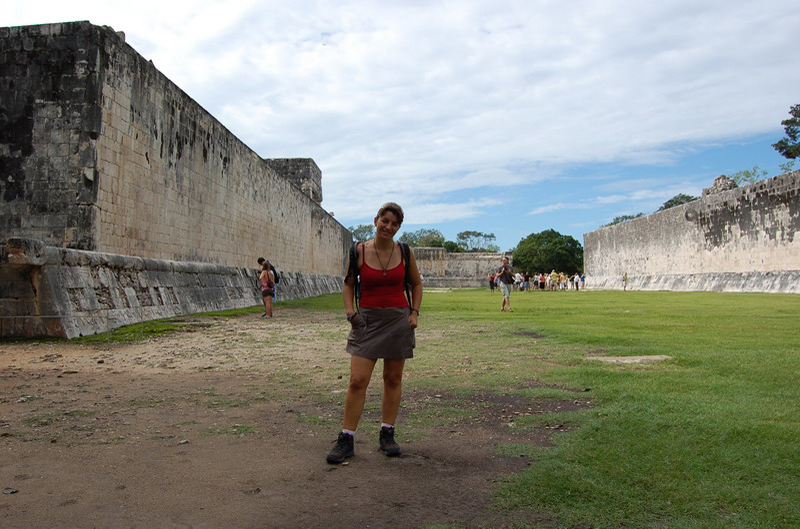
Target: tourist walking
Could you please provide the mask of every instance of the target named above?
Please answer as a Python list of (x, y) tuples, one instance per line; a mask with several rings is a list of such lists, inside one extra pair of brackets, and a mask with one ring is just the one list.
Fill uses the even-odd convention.
[(513, 268), (510, 266), (508, 257), (504, 256), (502, 259), (502, 265), (496, 270), (496, 275), (500, 288), (502, 294), (501, 311), (506, 311), (506, 307), (509, 312), (513, 312), (510, 305), (510, 295), (515, 278)]
[(328, 463), (337, 464), (354, 455), (355, 436), (365, 403), (367, 388), (378, 359), (383, 359), (383, 391), (381, 411), (382, 422), (379, 434), (379, 448), (387, 456), (400, 456), (400, 448), (395, 439), (395, 427), (401, 399), (403, 370), (406, 359), (412, 358), (423, 289), (414, 254), (408, 246), (394, 241), (394, 237), (401, 226), (404, 218), (403, 209), (392, 202), (382, 205), (374, 219), (376, 230), (374, 239), (357, 245), (351, 250), (350, 261), (343, 289), (343, 299), (346, 316), (351, 325), (346, 348), (350, 356), (350, 378), (346, 395), (342, 429), (333, 448), (326, 457)]

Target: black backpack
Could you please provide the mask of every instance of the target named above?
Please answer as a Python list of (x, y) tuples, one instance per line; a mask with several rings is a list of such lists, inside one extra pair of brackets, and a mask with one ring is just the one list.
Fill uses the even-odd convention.
[(277, 285), (280, 281), (280, 276), (279, 274), (273, 265), (270, 262), (270, 268), (274, 276), (274, 283)]
[[(351, 248), (349, 254), (349, 260), (348, 271), (344, 281), (347, 281), (352, 275), (355, 279), (355, 286), (354, 290), (355, 306), (356, 311), (358, 311), (360, 295), (360, 272), (358, 264), (358, 255), (355, 243)], [(409, 307), (412, 306), (411, 299), (411, 286), (409, 281), (410, 267), (410, 248), (408, 244), (399, 241), (404, 262), (405, 273), (404, 282), (404, 288)], [(360, 243), (363, 251), (364, 243)]]

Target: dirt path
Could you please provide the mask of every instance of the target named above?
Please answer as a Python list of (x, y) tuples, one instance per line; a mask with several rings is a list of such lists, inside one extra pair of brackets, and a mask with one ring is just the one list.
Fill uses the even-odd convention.
[[(521, 401), (507, 396), (473, 396), (480, 401), (479, 412), (465, 419), (398, 434), (404, 453), (400, 458), (387, 458), (377, 451), (376, 411), (367, 410), (356, 444), (356, 457), (346, 466), (330, 466), (324, 460), (337, 431), (348, 366), (342, 322), (333, 314), (287, 309), (270, 322), (254, 317), (198, 319), (185, 332), (131, 345), (90, 345), (35, 343), (0, 344), (0, 495), (0, 527), (422, 527), (436, 523), (466, 527), (552, 524), (553, 520), (532, 512), (497, 512), (490, 509), (493, 484), (505, 474), (521, 471), (529, 463), (526, 459), (497, 456), (497, 443), (548, 444), (552, 429), (517, 431), (507, 427), (508, 415), (519, 409), (538, 414), (558, 405), (562, 411), (581, 404)], [(441, 406), (449, 396), (424, 394), (408, 382), (403, 409)], [(373, 380), (369, 400), (379, 400), (380, 384)], [(451, 406), (463, 405), (463, 400), (453, 399)]]

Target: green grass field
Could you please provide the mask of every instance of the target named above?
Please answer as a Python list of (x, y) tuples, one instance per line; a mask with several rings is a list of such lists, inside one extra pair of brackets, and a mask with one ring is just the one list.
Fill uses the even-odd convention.
[[(407, 364), (407, 385), (468, 393), (475, 391), (519, 392), (531, 379), (588, 391), (592, 409), (550, 419), (581, 426), (557, 437), (555, 448), (530, 450), (536, 460), (527, 471), (504, 480), (496, 494), (498, 508), (527, 508), (552, 514), (566, 527), (800, 527), (800, 391), (797, 384), (800, 379), (800, 295), (586, 291), (513, 293), (513, 313), (499, 313), (500, 297), (483, 289), (425, 293), (415, 358)], [(605, 364), (586, 358), (593, 355), (669, 355), (673, 359), (649, 364)], [(320, 310), (341, 310), (341, 296), (333, 295), (285, 303)]]

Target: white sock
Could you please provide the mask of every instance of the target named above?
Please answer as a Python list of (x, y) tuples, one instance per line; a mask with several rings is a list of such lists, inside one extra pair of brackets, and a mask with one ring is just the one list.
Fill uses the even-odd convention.
[(351, 430), (346, 429), (342, 429), (342, 431), (341, 432), (351, 436), (354, 437), (355, 437), (356, 432)]
[(386, 423), (382, 423), (381, 426), (383, 428), (394, 428), (394, 426)]

